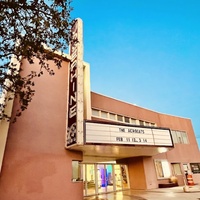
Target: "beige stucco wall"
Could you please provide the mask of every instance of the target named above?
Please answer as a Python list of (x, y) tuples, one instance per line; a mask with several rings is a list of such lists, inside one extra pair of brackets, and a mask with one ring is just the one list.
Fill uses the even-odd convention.
[[(7, 139), (9, 126), (10, 125), (10, 121), (7, 120), (9, 119), (4, 119), (0, 120), (0, 174), (1, 172), (1, 171), (4, 155)], [(13, 102), (14, 100), (10, 97), (14, 97), (12, 93), (10, 91), (6, 91), (4, 89), (2, 94), (0, 94), (0, 103), (5, 105), (5, 107), (4, 111), (7, 116), (11, 116), (13, 106)], [(17, 70), (19, 70), (20, 66), (20, 62), (17, 60), (15, 56), (12, 56), (10, 64), (13, 63), (15, 63), (15, 66), (11, 66)], [(11, 84), (9, 80), (7, 79), (6, 79), (4, 84), (8, 86)], [(8, 101), (7, 98), (7, 97), (9, 97), (12, 99)], [(9, 74), (10, 72), (11, 71), (6, 72)]]
[[(8, 130), (9, 128), (10, 122), (5, 119), (0, 121), (0, 174), (1, 172), (1, 171), (4, 155), (6, 143), (8, 134)], [(11, 113), (13, 104), (13, 100), (10, 100), (7, 104), (5, 112), (9, 115)]]

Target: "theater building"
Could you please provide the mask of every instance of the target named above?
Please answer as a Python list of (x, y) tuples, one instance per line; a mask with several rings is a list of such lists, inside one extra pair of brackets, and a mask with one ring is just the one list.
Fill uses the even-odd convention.
[[(151, 189), (161, 187), (189, 184), (193, 185), (200, 182), (200, 155), (191, 120), (183, 117), (179, 117), (160, 113), (90, 91), (90, 65), (83, 61), (82, 32), (82, 21), (78, 19), (73, 28), (74, 36), (78, 38), (79, 43), (72, 44), (70, 48), (70, 54), (65, 56), (61, 69), (57, 69), (54, 63), (49, 61), (50, 66), (55, 72), (54, 76), (45, 75), (35, 79), (35, 87), (36, 93), (29, 107), (14, 124), (3, 120), (0, 123), (0, 194), (1, 200), (20, 200), (24, 199), (29, 200), (60, 199), (80, 200), (87, 196), (132, 189)], [(37, 59), (30, 65), (25, 59), (17, 66), (22, 68), (24, 74), (34, 69), (39, 69)], [(6, 110), (14, 115), (18, 105), (16, 101), (7, 104)], [(190, 175), (190, 179), (186, 178), (186, 172)]]

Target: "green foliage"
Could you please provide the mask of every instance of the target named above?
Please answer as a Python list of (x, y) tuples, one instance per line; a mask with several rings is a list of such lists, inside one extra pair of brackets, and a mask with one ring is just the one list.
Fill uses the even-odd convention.
[[(0, 120), (5, 119), (10, 120), (10, 116), (7, 115), (5, 109), (7, 102), (15, 97), (19, 103), (20, 106), (17, 112), (16, 116), (20, 116), (22, 111), (26, 110), (35, 92), (34, 88), (34, 77), (40, 77), (46, 70), (50, 75), (54, 75), (53, 71), (49, 66), (47, 62), (49, 60), (53, 60), (59, 69), (61, 66), (62, 56), (59, 58), (54, 56), (54, 52), (58, 51), (62, 52), (67, 49), (71, 38), (71, 28), (73, 21), (70, 16), (72, 10), (71, 5), (71, 0), (57, 0), (53, 1), (43, 0), (6, 0), (4, 1), (0, 1), (0, 76), (0, 97), (4, 96), (4, 101), (0, 103)], [(17, 69), (14, 63), (10, 62), (13, 55), (20, 64), (22, 59), (26, 59), (30, 64), (34, 64), (34, 58), (39, 59), (40, 71), (33, 71), (28, 75), (23, 77), (21, 71), (23, 69)], [(51, 51), (48, 50), (44, 47), (49, 47)]]

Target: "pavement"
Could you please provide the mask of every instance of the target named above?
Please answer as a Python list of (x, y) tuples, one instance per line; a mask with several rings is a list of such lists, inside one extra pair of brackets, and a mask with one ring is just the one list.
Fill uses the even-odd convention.
[(146, 190), (129, 190), (112, 193), (104, 194), (96, 196), (83, 198), (85, 199), (83, 200), (170, 200), (200, 200), (200, 185), (197, 185), (188, 187), (181, 186), (169, 188), (162, 188)]

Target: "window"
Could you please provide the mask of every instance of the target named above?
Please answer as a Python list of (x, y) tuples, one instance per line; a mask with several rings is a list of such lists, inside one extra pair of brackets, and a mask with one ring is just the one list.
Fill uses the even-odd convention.
[(116, 117), (115, 116), (117, 115), (110, 113), (109, 115), (111, 120), (116, 120)]
[(119, 115), (117, 115), (117, 120), (123, 122), (123, 116)]
[(83, 172), (82, 168), (82, 164), (81, 166), (80, 161), (72, 161), (72, 181), (74, 182), (78, 181), (82, 181), (83, 179), (82, 170)]
[(131, 117), (131, 124), (137, 125), (136, 124), (136, 119), (132, 119)]
[(108, 113), (103, 111), (101, 111), (101, 117), (104, 118), (108, 118)]
[(182, 132), (182, 139), (184, 144), (188, 144), (189, 143), (188, 140), (187, 133), (186, 132)]
[(200, 163), (190, 163), (190, 165), (192, 173), (197, 174), (195, 173), (200, 173)]
[(188, 137), (187, 138), (187, 133), (184, 131), (176, 131), (172, 130), (171, 132), (173, 140), (174, 143), (185, 144), (189, 144)]
[(139, 124), (142, 126), (144, 126), (144, 121), (140, 120), (139, 119)]
[(182, 175), (181, 168), (179, 163), (172, 163), (173, 174), (176, 175)]
[(189, 169), (188, 164), (183, 164), (183, 167), (184, 171), (188, 171)]
[(182, 144), (183, 142), (183, 140), (182, 135), (180, 131), (176, 131), (176, 132), (178, 143)]
[[(151, 126), (155, 127), (157, 125), (154, 123), (148, 122), (140, 120), (136, 120), (136, 119), (121, 115), (120, 115), (113, 113), (108, 112), (99, 110), (94, 108), (94, 110), (92, 107), (92, 116), (101, 118), (108, 119), (115, 121), (117, 121), (125, 123), (129, 123), (134, 125), (147, 126)], [(187, 134), (182, 136), (183, 137), (181, 141), (186, 142), (187, 140)]]
[(169, 178), (171, 173), (170, 172), (170, 168), (167, 160), (155, 160), (155, 163), (156, 171), (158, 179), (160, 179)]
[(130, 123), (129, 120), (129, 118), (128, 117), (124, 117), (124, 119), (126, 123)]
[(149, 122), (145, 122), (145, 126), (150, 126), (150, 123)]
[(176, 131), (171, 131), (172, 137), (174, 143), (179, 143), (178, 140), (177, 136)]
[(93, 109), (92, 110), (92, 115), (95, 116), (99, 116), (99, 110)]

